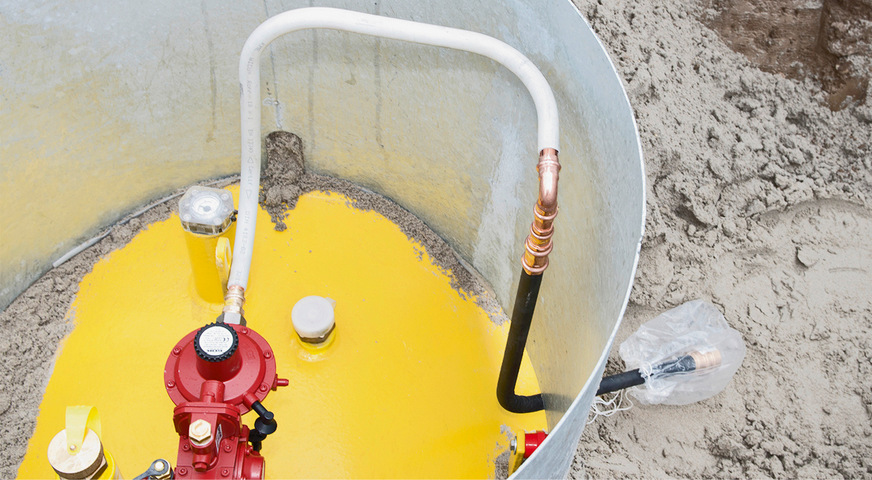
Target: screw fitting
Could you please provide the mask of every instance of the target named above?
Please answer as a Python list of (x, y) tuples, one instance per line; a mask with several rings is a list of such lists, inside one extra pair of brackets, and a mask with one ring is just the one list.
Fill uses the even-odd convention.
[(190, 424), (188, 435), (192, 443), (196, 446), (201, 447), (206, 445), (210, 442), (212, 437), (211, 425), (207, 420), (199, 419)]
[(245, 299), (244, 296), (244, 288), (237, 285), (230, 285), (225, 294), (225, 304), (223, 312), (228, 313), (235, 313), (241, 316), (244, 314), (243, 307)]

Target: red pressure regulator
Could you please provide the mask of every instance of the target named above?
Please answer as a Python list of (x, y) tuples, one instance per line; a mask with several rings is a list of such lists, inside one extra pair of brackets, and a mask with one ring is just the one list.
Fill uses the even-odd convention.
[[(217, 323), (212, 323), (186, 335), (173, 349), (167, 361), (164, 373), (165, 387), (171, 399), (176, 405), (173, 418), (176, 430), (180, 437), (175, 479), (227, 478), (232, 479), (262, 479), (264, 475), (264, 459), (259, 453), (262, 441), (278, 427), (273, 415), (261, 403), (270, 391), (288, 385), (288, 380), (277, 378), (276, 363), (271, 348), (264, 338), (246, 326)], [(241, 423), (241, 416), (253, 409), (258, 414), (253, 431)]]

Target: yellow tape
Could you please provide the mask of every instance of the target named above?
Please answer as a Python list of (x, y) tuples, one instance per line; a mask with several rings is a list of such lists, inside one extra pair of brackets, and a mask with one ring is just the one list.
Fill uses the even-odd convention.
[(97, 409), (91, 406), (67, 406), (66, 411), (65, 424), (67, 443), (70, 452), (77, 452), (81, 449), (87, 430), (91, 428), (100, 438), (101, 434), (101, 425), (99, 415)]
[(225, 237), (222, 237), (218, 239), (215, 252), (215, 259), (221, 284), (224, 291), (226, 291), (231, 266), (232, 250), (229, 239)]

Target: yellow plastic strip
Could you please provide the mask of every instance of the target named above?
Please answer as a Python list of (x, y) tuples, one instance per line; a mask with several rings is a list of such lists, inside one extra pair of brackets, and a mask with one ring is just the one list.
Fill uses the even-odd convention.
[(229, 278), (229, 274), (231, 266), (232, 250), (229, 239), (225, 237), (220, 237), (217, 242), (215, 254), (216, 265), (218, 270), (222, 287), (226, 292), (227, 283)]
[(81, 449), (87, 430), (91, 428), (99, 437), (102, 435), (99, 414), (96, 408), (91, 406), (67, 406), (66, 411), (65, 424), (67, 443), (68, 449), (72, 452), (77, 452)]

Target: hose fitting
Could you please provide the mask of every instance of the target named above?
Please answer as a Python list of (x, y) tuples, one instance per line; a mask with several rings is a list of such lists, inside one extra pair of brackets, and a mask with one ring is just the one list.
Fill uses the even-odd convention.
[(541, 275), (549, 264), (548, 257), (553, 247), (551, 239), (554, 232), (553, 222), (558, 212), (557, 200), (560, 165), (557, 150), (552, 148), (545, 148), (540, 153), (537, 169), (539, 176), (539, 195), (534, 211), (534, 220), (529, 234), (525, 242), (525, 251), (522, 262), (524, 270), (531, 275)]
[(712, 349), (704, 352), (702, 351), (698, 351), (690, 352), (688, 355), (693, 358), (695, 365), (695, 370), (700, 370), (712, 368), (720, 366), (722, 362), (722, 357), (720, 351), (716, 349)]
[(241, 323), (237, 321), (227, 321), (231, 318), (237, 318), (241, 319), (244, 313), (243, 307), (245, 300), (243, 287), (236, 285), (229, 285), (225, 294), (225, 304), (223, 309), (225, 321), (228, 323)]

